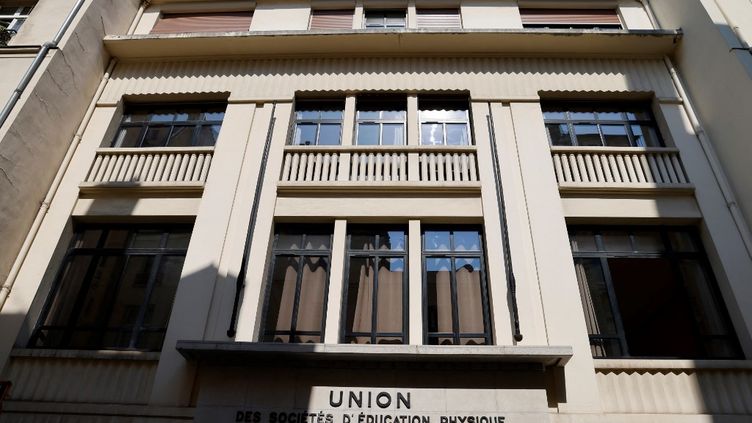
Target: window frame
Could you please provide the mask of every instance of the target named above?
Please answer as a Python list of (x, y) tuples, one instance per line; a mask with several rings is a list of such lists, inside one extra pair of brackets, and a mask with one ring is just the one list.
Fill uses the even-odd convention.
[[(518, 8), (522, 19), (524, 29), (579, 29), (602, 30), (623, 30), (628, 29), (621, 14), (619, 6), (613, 8), (597, 7), (585, 9), (557, 8), (522, 7)], [(566, 21), (566, 12), (579, 10), (596, 11), (613, 11), (615, 16), (619, 23), (591, 24), (574, 23)], [(557, 11), (563, 16), (560, 22), (541, 24), (532, 23), (525, 23), (525, 11), (543, 10), (548, 11), (553, 15)]]
[[(408, 344), (409, 324), (409, 231), (406, 225), (353, 225), (353, 228), (348, 230), (346, 237), (345, 252), (345, 266), (343, 282), (342, 297), (340, 333), (340, 343), (350, 343), (346, 340), (350, 337), (370, 337), (370, 345), (377, 345), (376, 338), (383, 337), (401, 338), (403, 346)], [(405, 264), (402, 279), (402, 333), (384, 332), (376, 332), (378, 315), (377, 311), (378, 275), (378, 260), (391, 258), (402, 259)], [(364, 332), (353, 332), (349, 330), (347, 322), (349, 290), (349, 277), (352, 258), (365, 258), (373, 260), (375, 267), (372, 296), (371, 329), (370, 333)], [(380, 236), (379, 230), (385, 231), (401, 229), (405, 238), (405, 245), (403, 250), (379, 250)], [(376, 249), (372, 250), (359, 250), (351, 248), (352, 237), (354, 233), (358, 235), (369, 235), (374, 237)]]
[[(472, 130), (470, 107), (470, 102), (468, 98), (455, 98), (446, 96), (444, 97), (418, 97), (418, 117), (419, 145), (424, 146), (439, 146), (454, 147), (475, 146)], [(439, 102), (446, 101), (447, 104), (464, 102), (465, 106), (465, 119), (461, 120), (457, 119), (448, 119), (444, 120), (432, 119), (424, 119), (423, 115), (425, 111), (436, 110), (428, 108), (424, 110), (421, 107), (421, 100), (431, 102)], [(447, 143), (447, 124), (464, 124), (467, 134), (468, 144), (460, 144), (456, 145)], [(423, 143), (423, 134), (422, 130), (424, 124), (438, 124), (442, 125), (443, 137), (443, 144), (433, 144)]]
[[(435, 225), (421, 226), (421, 254), (423, 326), (423, 345), (430, 345), (430, 338), (452, 338), (453, 342), (450, 346), (468, 346), (460, 342), (464, 338), (485, 338), (485, 345), (494, 345), (493, 332), (493, 325), (490, 312), (491, 303), (486, 266), (486, 250), (483, 228), (478, 225), (459, 226)], [(456, 267), (455, 261), (459, 258), (479, 258), (480, 266), (479, 272), (481, 288), (481, 300), (483, 304), (484, 333), (459, 333), (459, 306), (457, 296)], [(429, 332), (428, 285), (428, 277), (427, 260), (432, 258), (448, 258), (451, 264), (450, 285), (452, 308), (452, 332)], [(477, 231), (479, 236), (479, 243), (480, 251), (455, 251), (455, 235), (456, 231)], [(434, 231), (450, 231), (450, 250), (433, 250), (427, 251), (425, 247), (425, 233)]]
[[(608, 264), (608, 258), (658, 258), (668, 260), (673, 273), (685, 289), (685, 283), (677, 264), (682, 260), (694, 260), (700, 265), (707, 281), (707, 287), (713, 297), (714, 304), (719, 308), (720, 316), (717, 316), (725, 325), (729, 332), (729, 336), (709, 335), (702, 335), (696, 320), (692, 322), (693, 330), (703, 349), (704, 357), (690, 358), (689, 359), (743, 359), (743, 353), (740, 347), (737, 332), (729, 316), (727, 305), (722, 295), (703, 245), (696, 228), (687, 226), (649, 225), (566, 225), (574, 264), (583, 259), (599, 260), (617, 335), (588, 335), (591, 347), (593, 340), (617, 340), (623, 354), (619, 356), (593, 356), (594, 359), (687, 359), (668, 356), (634, 356), (630, 354), (627, 339), (610, 268)], [(706, 351), (704, 339), (727, 339), (736, 348), (738, 357), (730, 358), (714, 358)], [(632, 251), (606, 251), (601, 233), (605, 231), (623, 231), (628, 234)], [(643, 232), (659, 233), (664, 251), (650, 252), (636, 251), (635, 232)], [(576, 251), (572, 249), (572, 235), (580, 231), (592, 231), (597, 251)], [(677, 231), (688, 234), (697, 251), (675, 251), (668, 233)], [(700, 314), (687, 297), (687, 305), (694, 315)]]
[[(227, 109), (227, 104), (222, 102), (208, 102), (206, 103), (176, 103), (138, 104), (126, 106), (115, 135), (108, 148), (178, 148), (211, 147), (216, 146), (216, 142), (211, 145), (197, 145), (201, 129), (205, 127), (219, 126), (218, 139)], [(201, 117), (210, 109), (215, 107), (223, 107), (222, 120), (205, 120), (199, 119), (180, 121), (173, 120), (168, 122), (153, 122), (147, 119), (142, 121), (126, 122), (127, 117), (137, 113), (144, 113), (149, 115), (156, 111), (172, 109), (174, 114), (183, 109), (197, 108), (201, 109)], [(143, 146), (149, 128), (169, 128), (169, 132), (165, 139), (167, 144), (160, 146)], [(189, 128), (193, 127), (190, 146), (171, 146), (169, 142), (175, 128)], [(140, 128), (138, 145), (131, 147), (122, 147), (122, 141), (118, 140), (122, 131), (129, 128)]]
[[(5, 15), (0, 15), (0, 21), (8, 22), (8, 25), (3, 29), (12, 35), (11, 36), (16, 34), (21, 27), (29, 17), (34, 7), (35, 6), (17, 6), (15, 11), (13, 14)], [(14, 6), (6, 6), (9, 8)]]
[[(376, 29), (406, 29), (408, 25), (407, 20), (407, 9), (367, 9), (363, 11), (363, 24), (362, 28), (371, 30)], [(401, 15), (404, 23), (400, 26), (394, 26), (387, 23), (390, 14), (395, 15)], [(369, 26), (368, 21), (369, 15), (381, 15), (382, 24), (378, 26)]]
[[(344, 132), (345, 99), (300, 99), (295, 101), (297, 102), (293, 111), (293, 121), (292, 130), (287, 145), (304, 147), (309, 146), (341, 146)], [(319, 118), (315, 119), (308, 119), (298, 118), (297, 114), (299, 111), (296, 106), (301, 103), (307, 103), (312, 104), (341, 103), (341, 119), (330, 119), (322, 118), (321, 114), (324, 109), (316, 110), (319, 114)], [(296, 144), (295, 140), (298, 127), (301, 124), (316, 125), (316, 136), (315, 143), (311, 144)], [(321, 126), (328, 124), (339, 124), (338, 144), (320, 144)]]
[[(394, 97), (389, 96), (382, 99), (368, 97), (364, 98), (359, 98), (356, 100), (355, 121), (354, 145), (361, 147), (377, 147), (381, 146), (392, 147), (408, 146), (407, 134), (408, 114), (408, 109), (407, 98), (402, 96)], [(361, 101), (366, 103), (383, 101), (386, 103), (392, 102), (396, 103), (404, 100), (405, 104), (404, 109), (404, 119), (388, 119), (383, 117), (383, 113), (395, 110), (379, 110), (379, 118), (360, 118), (360, 111), (371, 112), (374, 110), (360, 110), (358, 106)], [(398, 124), (402, 125), (402, 144), (383, 144), (384, 126), (389, 124)], [(378, 125), (379, 130), (378, 137), (378, 144), (360, 144), (359, 140), (361, 124), (372, 125)]]
[[(136, 343), (142, 333), (166, 332), (169, 325), (169, 317), (164, 328), (144, 327), (148, 307), (156, 285), (156, 280), (164, 257), (186, 257), (189, 245), (184, 248), (167, 248), (166, 244), (173, 230), (192, 233), (194, 224), (173, 223), (169, 224), (109, 224), (76, 224), (65, 254), (61, 261), (55, 274), (53, 283), (48, 293), (28, 342), (28, 347), (38, 349), (70, 349), (70, 346), (57, 347), (35, 345), (42, 335), (41, 331), (53, 329), (64, 329), (62, 344), (68, 345), (75, 330), (100, 331), (98, 350), (153, 351), (161, 351), (162, 344), (158, 350), (136, 348)], [(139, 308), (138, 316), (132, 328), (128, 347), (114, 347), (101, 345), (108, 329), (105, 325), (101, 327), (76, 326), (75, 322), (82, 313), (82, 307), (102, 257), (124, 257), (123, 264), (118, 275), (108, 282), (108, 287), (111, 291), (107, 297), (107, 304), (112, 306), (116, 303), (118, 290), (123, 281), (128, 262), (133, 256), (140, 257), (146, 256), (155, 258), (149, 269), (149, 276), (145, 284), (144, 297)], [(93, 258), (86, 268), (84, 279), (75, 295), (73, 309), (65, 326), (51, 325), (44, 324), (58, 295), (68, 266), (77, 256), (89, 256)], [(160, 247), (140, 248), (132, 247), (133, 236), (139, 230), (162, 229)], [(128, 230), (127, 246), (115, 248), (104, 246), (109, 234), (112, 230)], [(76, 247), (75, 243), (83, 239), (84, 233), (90, 230), (101, 230), (96, 247)], [(174, 299), (170, 309), (174, 306)], [(115, 329), (121, 331), (125, 329)]]

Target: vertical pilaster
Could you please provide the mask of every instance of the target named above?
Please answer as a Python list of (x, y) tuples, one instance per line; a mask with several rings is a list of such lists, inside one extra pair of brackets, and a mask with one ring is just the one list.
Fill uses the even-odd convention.
[[(418, 118), (419, 112), (418, 107), (418, 98), (416, 94), (412, 93), (407, 95), (407, 99), (406, 140), (406, 144), (416, 146), (420, 145), (420, 131)], [(408, 153), (408, 181), (419, 181), (419, 152), (413, 151)]]
[(416, 9), (415, 0), (409, 0), (408, 2), (407, 15), (407, 19), (406, 23), (408, 28), (417, 28), (417, 13)]
[(354, 12), (353, 21), (353, 29), (363, 29), (364, 9), (363, 4), (363, 0), (356, 0), (356, 4)]
[(422, 258), (421, 225), (420, 220), (409, 220), (408, 245), (408, 263), (409, 267), (408, 282), (408, 316), (409, 322), (408, 339), (408, 343), (412, 345), (422, 345), (424, 329), (423, 326), (423, 303)]
[(328, 344), (334, 344), (339, 342), (340, 329), (342, 324), (341, 319), (342, 314), (341, 310), (344, 279), (346, 239), (346, 220), (339, 219), (335, 221), (332, 248), (332, 253), (329, 276), (328, 294), (326, 314), (326, 321), (324, 342)]

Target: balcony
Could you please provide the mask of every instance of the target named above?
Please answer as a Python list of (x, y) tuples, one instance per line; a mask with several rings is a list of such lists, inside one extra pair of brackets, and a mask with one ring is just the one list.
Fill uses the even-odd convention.
[(97, 150), (95, 159), (84, 181), (80, 186), (81, 192), (95, 192), (103, 189), (118, 188), (143, 189), (151, 191), (167, 190), (172, 191), (202, 191), (209, 171), (213, 155), (214, 147), (162, 147), (158, 148), (102, 148)]
[(693, 191), (693, 186), (689, 181), (679, 155), (679, 150), (675, 148), (613, 147), (551, 147), (551, 151), (556, 178), (562, 193), (583, 192), (630, 192), (634, 193), (663, 191), (676, 193)]
[(282, 170), (277, 191), (302, 191), (308, 193), (318, 190), (328, 192), (334, 190), (359, 192), (385, 190), (389, 192), (401, 191), (440, 192), (454, 192), (481, 191), (476, 158), (476, 149), (472, 146), (450, 147), (426, 146), (334, 146), (330, 147), (286, 146)]

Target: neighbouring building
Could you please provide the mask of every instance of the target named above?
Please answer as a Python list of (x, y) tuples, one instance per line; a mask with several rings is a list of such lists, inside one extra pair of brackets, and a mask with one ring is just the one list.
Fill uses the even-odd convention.
[(752, 248), (750, 237), (749, 143), (744, 130), (749, 119), (751, 6), (746, 1), (340, 0), (175, 1), (171, 0), (0, 0), (0, 223), (0, 366), (1, 422), (504, 423), (553, 422), (619, 422), (738, 423), (752, 421)]

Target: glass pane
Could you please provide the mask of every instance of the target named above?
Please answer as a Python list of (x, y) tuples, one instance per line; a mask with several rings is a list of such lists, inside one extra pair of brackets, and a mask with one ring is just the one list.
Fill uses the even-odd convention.
[(430, 337), (429, 340), (429, 345), (454, 345), (454, 341), (453, 338), (449, 337)]
[(185, 249), (187, 248), (190, 240), (191, 232), (171, 232), (168, 237), (166, 248)]
[(403, 338), (401, 337), (377, 337), (376, 340), (376, 344), (402, 344), (403, 342)]
[(300, 110), (296, 112), (296, 119), (301, 120), (319, 120), (321, 116), (321, 112), (318, 110)]
[(402, 13), (402, 15), (396, 14), (389, 14), (386, 18), (386, 23), (388, 27), (405, 27), (405, 17)]
[(184, 260), (183, 256), (164, 256), (162, 258), (155, 282), (148, 304), (144, 322), (144, 326), (152, 328), (166, 328), (168, 323), (175, 295), (180, 278)]
[(549, 120), (562, 120), (566, 119), (566, 114), (565, 107), (555, 106), (545, 106), (543, 112), (544, 120), (548, 121)]
[(475, 231), (454, 231), (454, 251), (481, 251), (480, 236), (479, 232)]
[(595, 120), (595, 113), (592, 112), (593, 107), (587, 106), (580, 106), (576, 107), (571, 107), (569, 115), (571, 120)]
[(334, 120), (342, 120), (343, 116), (343, 112), (340, 110), (322, 110), (321, 113), (321, 119)]
[(103, 231), (101, 230), (94, 230), (90, 229), (76, 235), (76, 240), (74, 244), (74, 248), (95, 248), (97, 247)]
[(426, 264), (427, 316), (429, 332), (436, 332), (449, 333), (453, 332), (452, 317), (451, 273), (451, 263), (449, 258), (426, 258)]
[(325, 303), (325, 295), (328, 265), (327, 259), (323, 257), (304, 257), (303, 274), (300, 291), (300, 300), (298, 306), (298, 313), (296, 327), (298, 331), (314, 331), (318, 332), (322, 331), (323, 323), (323, 314)]
[(77, 298), (92, 260), (91, 256), (72, 256), (65, 266), (56, 292), (44, 324), (52, 326), (64, 326), (68, 324), (70, 318)]
[(661, 252), (665, 250), (665, 247), (660, 232), (652, 231), (637, 231), (633, 233), (633, 237), (635, 245), (635, 250), (641, 252)]
[(453, 120), (467, 120), (467, 110), (454, 110), (434, 109), (431, 110), (420, 110), (420, 119), (424, 121), (443, 122)]
[(571, 136), (569, 132), (569, 126), (566, 124), (546, 124), (546, 128), (548, 132), (551, 145), (558, 146), (568, 146), (572, 145), (572, 141)]
[(141, 139), (141, 135), (142, 127), (129, 127), (120, 129), (118, 135), (112, 145), (113, 147), (124, 148), (139, 147)]
[(622, 113), (616, 108), (605, 107), (607, 108), (602, 108), (597, 112), (597, 116), (599, 120), (623, 120)]
[(148, 120), (148, 116), (149, 116), (147, 112), (139, 111), (137, 111), (124, 115), (123, 122), (143, 122)]
[(129, 236), (132, 233), (126, 229), (110, 229), (107, 234), (107, 237), (104, 246), (106, 248), (126, 248), (128, 244)]
[(426, 231), (424, 234), (424, 250), (429, 251), (447, 251), (451, 249), (450, 244), (450, 235), (449, 231)]
[(404, 124), (383, 124), (382, 129), (382, 145), (404, 145)]
[(358, 134), (357, 145), (379, 145), (379, 124), (366, 124), (362, 123), (358, 125)]
[(377, 120), (381, 118), (381, 112), (377, 110), (363, 109), (365, 110), (358, 110), (357, 114), (357, 118), (363, 120)]
[(200, 128), (198, 136), (196, 143), (197, 146), (215, 146), (220, 132), (221, 125), (205, 125)]
[(650, 120), (652, 119), (649, 112), (647, 110), (637, 109), (633, 109), (626, 112), (627, 118), (630, 120)]
[(375, 238), (373, 235), (357, 234), (351, 234), (350, 249), (357, 250), (375, 250)]
[(195, 127), (191, 126), (177, 126), (173, 128), (173, 129), (169, 139), (168, 146), (173, 147), (192, 146), (193, 138)]
[(275, 336), (271, 336), (270, 332), (279, 331), (287, 331), (291, 330), (292, 318), (298, 272), (298, 265), (300, 258), (296, 257), (289, 257), (277, 256), (275, 259), (266, 315), (266, 321), (265, 328), (270, 337), (265, 337), (265, 340), (281, 341)]
[(405, 249), (405, 244), (406, 236), (404, 231), (389, 231), (385, 232), (379, 232), (379, 249), (383, 250), (404, 251)]
[[(223, 121), (224, 116), (225, 112), (223, 111), (206, 111), (204, 115), (204, 120), (207, 121), (219, 121), (219, 122)], [(221, 108), (224, 109), (224, 107)]]
[(605, 251), (616, 252), (629, 252), (633, 251), (628, 233), (623, 231), (602, 231), (602, 238)]
[(192, 109), (184, 109), (180, 110), (176, 113), (175, 120), (177, 122), (183, 122), (191, 120), (194, 121), (199, 120), (201, 113), (199, 109), (194, 108)]
[(331, 239), (331, 235), (325, 234), (321, 235), (315, 234), (307, 234), (305, 242), (304, 249), (311, 250), (326, 250), (330, 248)]
[(443, 124), (427, 123), (421, 124), (421, 144), (426, 145), (441, 145), (444, 143), (443, 136)]
[(369, 27), (383, 27), (384, 25), (384, 17), (381, 15), (367, 15), (365, 19), (366, 26)]
[(605, 280), (604, 272), (599, 259), (575, 259), (575, 269), (587, 328), (590, 335), (613, 335), (617, 334), (615, 320), (608, 293)]
[(157, 110), (150, 114), (150, 122), (172, 122), (175, 116), (174, 112), (171, 110)]
[(461, 338), (460, 341), (460, 345), (471, 345), (469, 346), (478, 345), (485, 345), (488, 343), (485, 338)]
[(159, 248), (161, 244), (162, 234), (163, 234), (162, 230), (156, 229), (151, 230), (149, 229), (141, 229), (136, 232), (132, 241), (131, 248)]
[(145, 291), (154, 262), (154, 256), (131, 256), (128, 260), (124, 270), (122, 279), (119, 284), (115, 300), (110, 310), (107, 328), (132, 328), (137, 321), (140, 310), (145, 299)]
[(612, 357), (620, 357), (625, 356), (621, 348), (620, 343), (618, 339), (593, 339), (591, 338), (590, 342), (591, 346), (591, 350), (593, 357), (599, 358)]
[(146, 132), (144, 139), (141, 146), (144, 147), (163, 147), (166, 145), (167, 141), (171, 128), (172, 127), (149, 127)]
[(467, 125), (463, 123), (459, 124), (449, 123), (446, 126), (446, 131), (447, 145), (469, 145), (469, 141), (468, 130)]
[(316, 140), (317, 124), (300, 124), (300, 123), (296, 126), (294, 142), (293, 140), (294, 145), (316, 145)]
[(124, 256), (110, 256), (100, 258), (96, 266), (91, 282), (86, 290), (78, 318), (75, 324), (77, 326), (92, 326), (97, 327), (102, 325), (104, 320), (111, 312), (111, 307), (109, 295), (117, 282), (121, 275), (124, 263)]
[(629, 138), (627, 134), (626, 127), (623, 125), (601, 125), (601, 130), (603, 134), (604, 140), (606, 146), (617, 146), (626, 147), (630, 146)]
[(601, 146), (601, 140), (597, 125), (585, 124), (576, 124), (573, 125), (578, 145), (583, 146)]
[(298, 234), (289, 234), (280, 233), (278, 236), (277, 242), (275, 247), (276, 249), (285, 250), (300, 249), (302, 244), (302, 235)]
[(669, 239), (673, 250), (679, 252), (695, 252), (699, 251), (698, 247), (694, 238), (689, 232), (683, 231), (670, 231), (668, 234)]
[(636, 146), (649, 147), (660, 147), (661, 143), (658, 137), (656, 131), (652, 127), (644, 125), (631, 125), (631, 129), (634, 136)]
[(711, 284), (706, 271), (698, 260), (680, 260), (679, 265), (684, 283), (687, 290), (687, 294), (693, 306), (695, 317), (699, 325), (699, 330), (702, 335), (726, 335), (730, 333), (725, 321), (723, 308), (719, 306), (718, 297), (715, 292), (711, 289)]
[(403, 277), (405, 270), (405, 260), (400, 258), (385, 258), (379, 260), (378, 271), (377, 322), (376, 331), (380, 333), (401, 333), (403, 330)]
[(341, 124), (322, 124), (320, 127), (320, 132), (318, 141), (319, 145), (340, 145)]
[(374, 278), (373, 258), (352, 257), (350, 261), (347, 292), (347, 315), (346, 330), (352, 333), (371, 333), (372, 317)]
[(457, 302), (459, 325), (459, 329), (460, 333), (485, 333), (484, 316), (484, 308), (486, 305), (482, 296), (481, 281), (481, 269), (480, 260), (476, 258), (463, 258), (459, 259), (455, 259)]
[(593, 231), (577, 231), (569, 235), (570, 239), (571, 247), (573, 252), (582, 252), (597, 251), (598, 249), (596, 245), (595, 239)]

